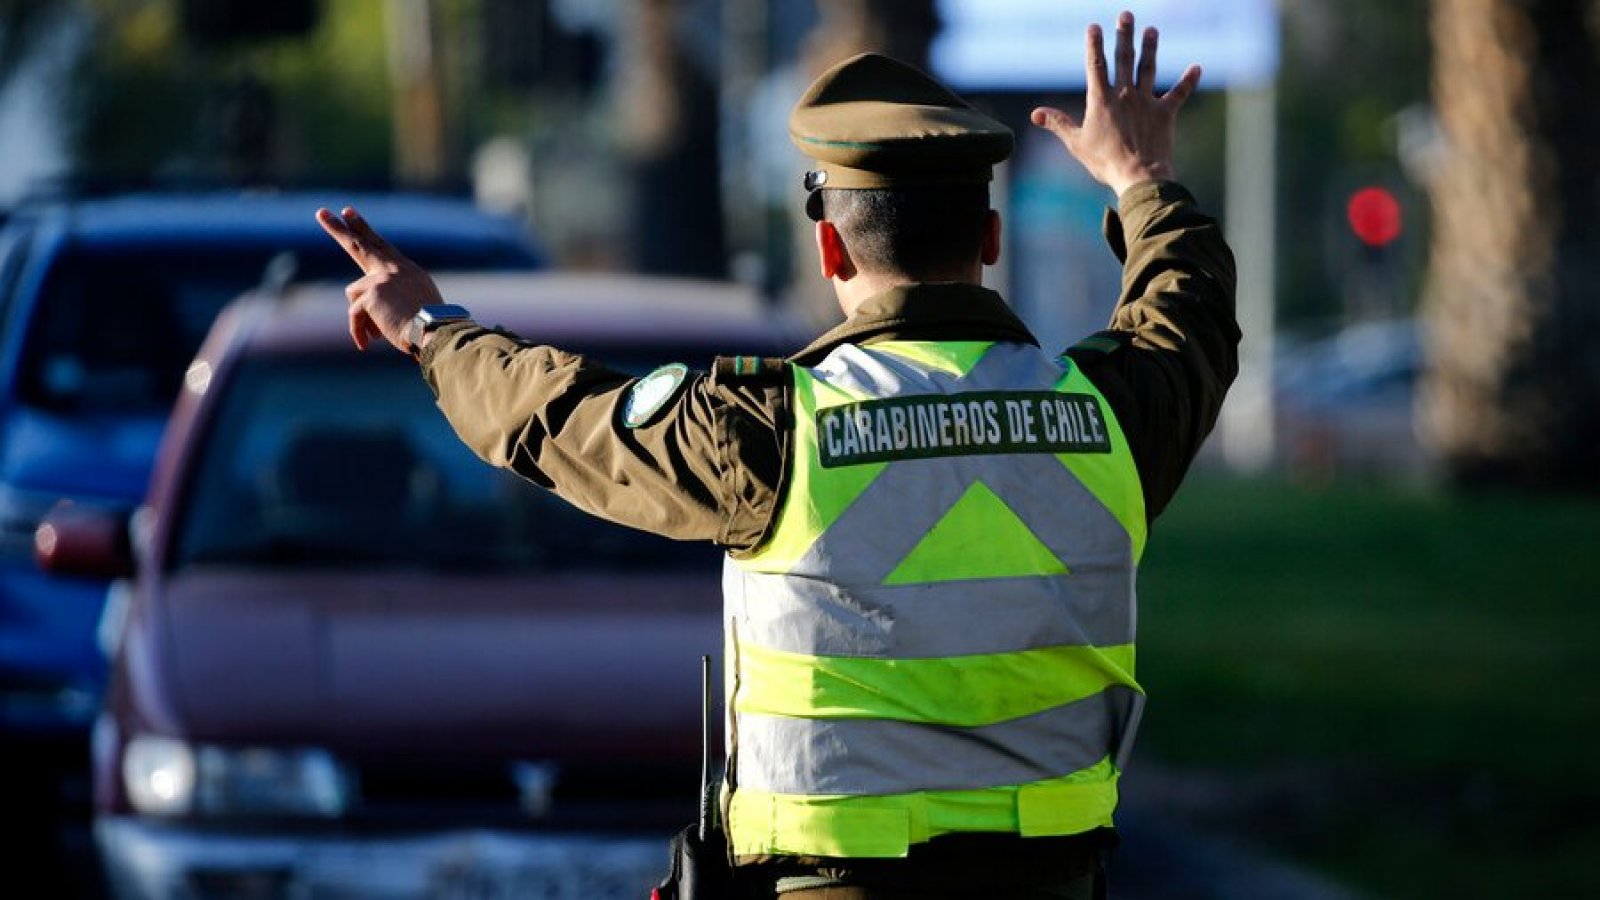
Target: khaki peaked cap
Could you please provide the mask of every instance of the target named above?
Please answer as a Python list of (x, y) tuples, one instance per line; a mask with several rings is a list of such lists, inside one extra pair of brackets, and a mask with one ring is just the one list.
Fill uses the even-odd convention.
[(993, 166), (1010, 156), (1015, 142), (1010, 128), (977, 110), (939, 82), (916, 68), (876, 53), (862, 53), (837, 64), (818, 77), (798, 101), (789, 119), (790, 137), (803, 154), (818, 162), (821, 174), (812, 177), (810, 186), (832, 189), (856, 189), (989, 183)]

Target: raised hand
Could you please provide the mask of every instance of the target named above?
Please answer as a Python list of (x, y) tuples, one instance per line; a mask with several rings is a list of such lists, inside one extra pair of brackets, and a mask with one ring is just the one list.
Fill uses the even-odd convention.
[(393, 247), (366, 222), (355, 209), (346, 206), (339, 215), (320, 208), (316, 214), (317, 221), (330, 236), (341, 245), (364, 274), (346, 287), (350, 334), (358, 349), (365, 350), (373, 339), (381, 337), (400, 350), (410, 352), (405, 335), (408, 324), (422, 306), (442, 302), (438, 289), (428, 273)]
[(1116, 26), (1114, 82), (1109, 76), (1101, 26), (1091, 23), (1086, 32), (1087, 93), (1082, 124), (1058, 108), (1040, 107), (1032, 111), (1031, 122), (1055, 134), (1092, 177), (1120, 194), (1129, 187), (1144, 180), (1173, 178), (1173, 148), (1177, 114), (1199, 83), (1201, 67), (1191, 64), (1172, 88), (1160, 96), (1155, 95), (1156, 59), (1159, 36), (1155, 28), (1145, 28), (1136, 66), (1133, 44), (1134, 16), (1126, 10), (1119, 15)]

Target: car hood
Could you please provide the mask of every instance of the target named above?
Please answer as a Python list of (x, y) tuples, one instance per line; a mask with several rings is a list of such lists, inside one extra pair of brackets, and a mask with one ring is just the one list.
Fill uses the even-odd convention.
[(699, 753), (701, 706), (699, 655), (718, 655), (721, 638), (718, 582), (715, 570), (696, 575), (455, 577), (416, 572), (297, 574), (281, 576), (218, 571), (175, 576), (164, 591), (164, 640), (150, 646), (170, 655), (164, 670), (179, 729), (195, 740), (283, 745), (310, 744), (350, 752), (509, 754), (545, 758), (692, 758)]
[(144, 497), (165, 421), (165, 414), (64, 416), (25, 409), (13, 409), (4, 424), (0, 447), (0, 479), (15, 487), (32, 491), (136, 503)]

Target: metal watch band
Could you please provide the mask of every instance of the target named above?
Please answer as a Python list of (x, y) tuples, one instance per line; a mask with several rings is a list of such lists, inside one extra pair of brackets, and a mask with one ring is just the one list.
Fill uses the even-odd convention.
[(470, 314), (465, 308), (452, 304), (423, 306), (408, 322), (405, 337), (409, 353), (415, 358), (420, 358), (422, 340), (428, 332), (443, 325), (458, 321), (464, 321), (470, 318)]

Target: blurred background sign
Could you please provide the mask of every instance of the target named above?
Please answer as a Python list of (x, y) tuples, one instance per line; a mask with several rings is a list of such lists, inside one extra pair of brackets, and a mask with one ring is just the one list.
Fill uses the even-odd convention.
[(931, 47), (931, 63), (940, 76), (965, 90), (1080, 89), (1084, 86), (1084, 71), (1076, 40), (1087, 22), (1101, 22), (1109, 29), (1121, 9), (1132, 9), (1140, 25), (1159, 24), (1162, 34), (1158, 73), (1160, 82), (1171, 84), (1191, 61), (1203, 65), (1207, 88), (1259, 87), (1270, 83), (1277, 73), (1280, 44), (1276, 4), (1270, 0), (1236, 0), (1226, 3), (1197, 3), (1190, 0), (1109, 0), (1012, 0), (1003, 4), (978, 0), (939, 0), (943, 29)]

